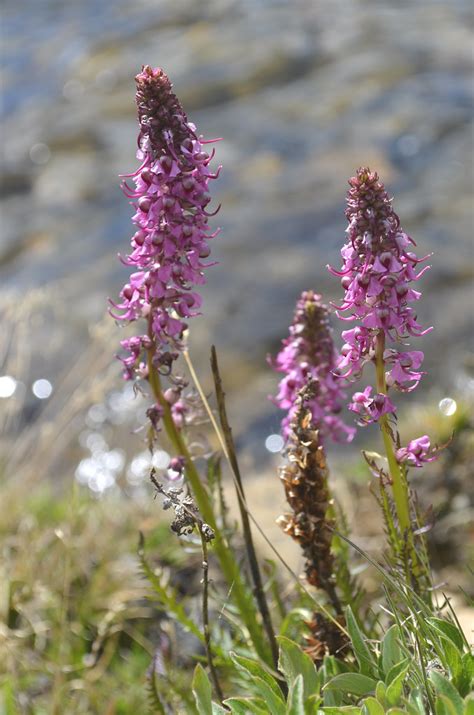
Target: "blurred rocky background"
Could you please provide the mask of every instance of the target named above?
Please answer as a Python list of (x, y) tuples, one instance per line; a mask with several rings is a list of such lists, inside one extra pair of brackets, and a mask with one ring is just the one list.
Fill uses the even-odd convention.
[[(135, 170), (136, 127), (133, 78), (144, 62), (165, 68), (188, 114), (206, 137), (224, 137), (217, 147), (217, 159), (224, 167), (214, 197), (223, 206), (214, 223), (223, 229), (214, 246), (219, 265), (208, 272), (203, 315), (192, 324), (191, 353), (207, 389), (209, 343), (217, 344), (229, 400), (228, 407), (250, 479), (261, 474), (254, 506), (270, 505), (269, 525), (284, 501), (267, 438), (278, 431), (280, 415), (266, 399), (278, 382), (265, 363), (267, 353), (276, 351), (290, 321), (295, 300), (302, 289), (315, 289), (331, 300), (341, 296), (340, 285), (325, 270), (326, 263), (337, 265), (345, 231), (344, 202), (347, 180), (361, 164), (377, 169), (392, 195), (404, 228), (417, 241), (419, 254), (434, 253), (432, 270), (423, 280), (424, 297), (419, 306), (419, 321), (436, 329), (416, 345), (425, 351), (428, 374), (414, 400), (442, 419), (455, 415), (460, 398), (468, 402), (474, 388), (473, 364), (469, 357), (472, 298), (472, 24), (474, 9), (468, 0), (396, 2), (381, 0), (67, 0), (4, 0), (2, 15), (3, 76), (2, 81), (3, 140), (1, 197), (0, 277), (6, 313), (3, 354), (29, 352), (28, 362), (5, 362), (0, 380), (1, 408), (20, 396), (25, 406), (15, 430), (33, 424), (41, 410), (49, 408), (51, 417), (70, 406), (69, 395), (98, 370), (108, 368), (108, 379), (92, 391), (85, 417), (72, 417), (65, 463), (71, 461), (77, 478), (99, 494), (121, 482), (135, 488), (146, 471), (145, 447), (133, 432), (141, 418), (127, 419), (137, 405), (121, 383), (119, 365), (112, 360), (121, 336), (115, 325), (99, 329), (101, 350), (90, 347), (96, 325), (105, 312), (107, 296), (116, 296), (127, 274), (115, 255), (128, 249), (132, 208), (120, 190), (117, 174)], [(18, 315), (29, 315), (28, 297), (34, 289), (40, 314), (18, 333)], [(355, 452), (333, 454), (336, 469), (344, 473)], [(50, 423), (46, 444), (57, 446), (59, 436)], [(472, 453), (472, 439), (462, 446), (463, 465)], [(427, 431), (424, 416), (413, 425), (417, 435)], [(465, 522), (470, 500), (457, 499)], [(463, 475), (460, 492), (469, 489)], [(450, 432), (448, 421), (438, 432)], [(366, 472), (359, 479), (365, 490)]]

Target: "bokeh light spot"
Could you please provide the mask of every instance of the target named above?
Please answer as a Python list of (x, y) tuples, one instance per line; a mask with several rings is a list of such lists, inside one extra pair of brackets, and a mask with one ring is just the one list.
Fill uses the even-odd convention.
[(448, 397), (441, 399), (438, 406), (441, 413), (446, 416), (450, 416), (454, 415), (457, 409), (457, 404), (455, 400), (451, 398)]
[(37, 399), (46, 399), (50, 397), (53, 391), (53, 387), (50, 381), (46, 379), (42, 378), (35, 381), (32, 386), (32, 391), (34, 395)]
[(17, 386), (17, 381), (12, 377), (8, 375), (0, 376), (0, 398), (8, 398), (14, 395)]
[(34, 164), (41, 165), (45, 165), (49, 160), (51, 156), (51, 152), (49, 146), (46, 144), (41, 142), (35, 144), (30, 148), (29, 155), (31, 160)]
[(268, 451), (272, 453), (277, 453), (281, 451), (284, 445), (284, 441), (280, 434), (271, 434), (266, 438), (265, 442), (265, 446)]

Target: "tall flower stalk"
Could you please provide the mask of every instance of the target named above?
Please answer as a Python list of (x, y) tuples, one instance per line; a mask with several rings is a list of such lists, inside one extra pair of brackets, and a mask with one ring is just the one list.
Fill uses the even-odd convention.
[(194, 288), (205, 283), (204, 270), (214, 264), (206, 261), (210, 254), (209, 241), (218, 234), (209, 230), (207, 207), (210, 201), (209, 182), (218, 176), (220, 167), (213, 173), (209, 167), (214, 151), (209, 154), (204, 148), (206, 142), (196, 134), (196, 127), (189, 122), (164, 71), (145, 66), (136, 78), (137, 89), (136, 96), (140, 129), (137, 156), (141, 163), (136, 171), (123, 177), (133, 179), (134, 187), (123, 181), (122, 188), (127, 197), (131, 198), (135, 213), (132, 219), (136, 229), (131, 241), (131, 252), (121, 261), (134, 270), (120, 294), (120, 302), (112, 302), (111, 314), (120, 321), (132, 322), (144, 318), (148, 325), (148, 333), (123, 340), (121, 344), (128, 355), (122, 358), (126, 379), (146, 375), (147, 365), (140, 361), (146, 351), (158, 369), (169, 368), (180, 352), (188, 320), (198, 314), (202, 298)]
[[(282, 434), (286, 441), (285, 455), (288, 463), (279, 471), (291, 513), (280, 516), (277, 521), (287, 534), (300, 544), (305, 558), (305, 572), (308, 583), (326, 593), (337, 621), (332, 622), (317, 612), (310, 624), (309, 651), (315, 662), (320, 662), (325, 654), (339, 652), (345, 646), (340, 627), (344, 620), (342, 607), (349, 591), (354, 598), (358, 589), (353, 582), (344, 559), (336, 558), (332, 550), (334, 543), (334, 506), (329, 487), (324, 442), (329, 439), (338, 442), (351, 442), (356, 431), (353, 427), (346, 425), (340, 415), (347, 396), (343, 388), (344, 380), (335, 372), (339, 356), (334, 344), (327, 306), (323, 303), (320, 295), (312, 291), (303, 291), (297, 302), (288, 337), (282, 341), (282, 348), (275, 359), (268, 359), (273, 368), (284, 375), (280, 382), (277, 396), (270, 399), (286, 412), (281, 425)], [(343, 600), (338, 596), (337, 587), (341, 590)]]
[(186, 442), (185, 434), (188, 406), (183, 395), (184, 381), (173, 373), (173, 366), (183, 349), (188, 320), (199, 314), (201, 298), (195, 287), (205, 283), (204, 271), (211, 266), (209, 242), (219, 231), (211, 231), (207, 222), (212, 214), (207, 209), (210, 202), (209, 183), (219, 175), (209, 167), (215, 152), (205, 150), (206, 141), (196, 133), (196, 127), (190, 123), (163, 70), (145, 65), (136, 78), (136, 97), (139, 125), (137, 157), (141, 164), (136, 171), (123, 177), (133, 180), (134, 186), (124, 182), (122, 188), (135, 210), (132, 220), (136, 229), (131, 241), (131, 252), (121, 261), (133, 270), (116, 303), (111, 301), (111, 315), (121, 322), (129, 323), (143, 320), (147, 331), (122, 341), (121, 345), (126, 354), (120, 357), (124, 366), (124, 378), (128, 380), (148, 380), (155, 402), (148, 412), (151, 434), (156, 434), (163, 426), (174, 449), (173, 470), (185, 474), (203, 519), (215, 533), (214, 550), (256, 651), (269, 665), (273, 665), (270, 649), (263, 635), (252, 598), (235, 557), (217, 524), (211, 500), (202, 482)]
[(391, 486), (398, 527), (398, 549), (410, 557), (413, 568), (420, 566), (414, 545), (413, 524), (415, 516), (411, 504), (407, 472), (408, 465), (419, 466), (434, 459), (435, 453), (426, 434), (402, 448), (396, 429), (396, 408), (390, 396), (393, 391), (411, 392), (416, 388), (424, 373), (420, 368), (423, 358), (423, 352), (407, 350), (407, 340), (411, 337), (421, 337), (431, 330), (422, 328), (418, 323), (415, 311), (411, 304), (422, 296), (413, 286), (430, 267), (418, 268), (429, 257), (418, 258), (412, 249), (414, 242), (403, 230), (386, 191), (377, 174), (361, 167), (349, 182), (346, 215), (349, 222), (347, 230), (348, 239), (341, 251), (343, 262), (341, 270), (328, 269), (340, 279), (346, 294), (336, 313), (342, 320), (358, 324), (354, 327), (341, 333), (345, 341), (337, 366), (338, 373), (351, 383), (360, 380), (366, 363), (373, 363), (375, 368), (376, 393), (370, 385), (353, 396), (348, 408), (356, 414), (359, 425), (364, 426), (373, 423), (380, 424), (388, 465), (388, 475), (383, 469), (379, 469), (381, 489), (387, 481)]

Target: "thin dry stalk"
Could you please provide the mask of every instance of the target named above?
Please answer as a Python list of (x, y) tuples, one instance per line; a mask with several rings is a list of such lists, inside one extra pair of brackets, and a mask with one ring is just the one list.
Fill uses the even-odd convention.
[(278, 670), (278, 647), (265, 593), (252, 535), (250, 522), (241, 475), (236, 455), (232, 432), (227, 416), (225, 404), (225, 397), (218, 365), (216, 349), (212, 345), (211, 352), (211, 365), (216, 393), (220, 421), (223, 433), (230, 464), (238, 486), (236, 490), (244, 535), (244, 540), (254, 586), (254, 593), (270, 645), (275, 669)]

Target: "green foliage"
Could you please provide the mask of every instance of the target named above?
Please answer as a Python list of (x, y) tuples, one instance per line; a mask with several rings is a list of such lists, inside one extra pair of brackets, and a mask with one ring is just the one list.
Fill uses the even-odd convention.
[[(392, 573), (384, 571), (387, 601), (395, 621), (378, 636), (376, 627), (356, 618), (350, 606), (346, 611), (346, 627), (352, 645), (347, 661), (328, 655), (319, 670), (300, 646), (303, 621), (310, 619), (309, 598), (302, 593), (282, 621), (278, 638), (280, 677), (261, 662), (240, 630), (238, 615), (231, 601), (226, 604), (227, 627), (214, 618), (212, 631), (213, 651), (225, 698), (219, 705), (203, 663), (196, 666), (192, 682), (188, 671), (193, 652), (181, 665), (169, 662), (166, 673), (145, 678), (153, 652), (146, 633), (164, 617), (168, 628), (174, 624), (195, 643), (194, 660), (202, 658), (203, 631), (196, 618), (196, 601), (180, 594), (170, 577), (169, 564), (178, 570), (185, 555), (165, 528), (152, 531), (147, 539), (147, 557), (142, 543), (135, 557), (136, 525), (141, 520), (139, 508), (122, 508), (119, 520), (107, 505), (76, 493), (72, 500), (56, 500), (52, 512), (47, 511), (48, 492), (35, 491), (23, 506), (31, 514), (25, 522), (19, 509), (11, 508), (2, 528), (16, 534), (14, 543), (6, 540), (9, 556), (7, 578), (2, 580), (4, 617), (8, 627), (8, 658), (12, 675), (0, 679), (0, 710), (8, 715), (40, 715), (51, 710), (53, 699), (58, 712), (126, 714), (130, 712), (177, 713), (220, 715), (226, 712), (255, 715), (329, 715), (339, 713), (370, 715), (406, 713), (410, 715), (474, 713), (474, 702), (471, 698), (474, 670), (474, 660), (458, 624), (447, 615), (433, 609), (419, 599)], [(40, 678), (44, 689), (27, 711), (18, 708), (18, 693), (29, 700)], [(123, 560), (117, 569), (117, 560), (125, 553), (131, 568), (124, 584)], [(150, 560), (153, 551), (166, 558), (159, 564)], [(65, 592), (68, 605), (67, 622), (64, 609)], [(138, 578), (140, 568), (147, 580)]]
[(204, 670), (200, 664), (198, 664), (195, 669), (192, 684), (192, 689), (194, 696), (197, 709), (199, 715), (212, 715), (212, 687)]
[(231, 657), (238, 670), (248, 676), (248, 686), (250, 691), (254, 694), (263, 698), (275, 715), (284, 715), (285, 711), (284, 702), (281, 690), (275, 678), (256, 661), (248, 658), (240, 657), (235, 654), (231, 654)]
[(350, 607), (346, 608), (346, 622), (354, 654), (359, 665), (360, 673), (364, 675), (374, 677), (377, 672), (377, 665), (375, 657), (367, 645), (366, 638), (362, 632), (356, 620)]
[[(413, 663), (408, 657), (392, 665), (393, 660), (397, 657), (397, 629), (392, 627), (384, 637), (386, 674), (383, 680), (377, 680), (360, 672), (333, 673), (341, 665), (334, 659), (328, 658), (318, 673), (306, 655), (297, 644), (280, 636), (279, 668), (285, 679), (287, 689), (282, 689), (278, 679), (254, 659), (232, 655), (232, 660), (240, 673), (245, 675), (246, 680), (239, 681), (241, 690), (246, 692), (246, 697), (231, 697), (223, 702), (235, 715), (271, 713), (278, 715), (334, 715), (338, 713), (349, 713), (355, 715), (397, 715), (401, 713), (424, 715), (429, 705), (426, 692), (415, 686), (410, 674)], [(462, 715), (466, 709), (472, 709), (472, 701), (463, 698), (454, 684), (447, 676), (433, 670), (429, 676), (435, 715)], [(218, 705), (211, 702), (212, 687), (203, 669), (198, 665), (193, 682), (193, 690), (199, 715), (213, 715), (220, 712)], [(337, 693), (340, 701), (335, 705), (331, 699)], [(327, 680), (320, 685), (326, 675)]]
[(279, 644), (279, 670), (284, 675), (288, 688), (292, 687), (297, 678), (301, 675), (303, 683), (303, 696), (305, 700), (311, 696), (315, 695), (319, 695), (319, 678), (314, 664), (310, 657), (305, 653), (301, 649), (296, 643), (283, 636), (279, 636), (277, 640)]
[[(246, 693), (246, 697), (230, 697), (224, 701), (224, 705), (237, 715), (273, 713), (277, 715), (317, 715), (321, 701), (319, 694), (319, 678), (313, 663), (297, 644), (286, 638), (279, 637), (279, 664), (287, 687), (271, 673), (254, 659), (231, 654), (232, 661), (238, 670), (244, 677), (243, 681), (239, 681), (241, 690)], [(198, 664), (193, 681), (193, 691), (199, 715), (217, 715), (219, 706), (211, 701), (212, 687), (203, 669)]]
[(286, 709), (286, 715), (305, 715), (304, 694), (304, 684), (303, 677), (300, 673), (296, 678), (289, 689), (287, 706)]
[[(6, 715), (96, 715), (127, 715), (131, 713), (222, 715), (227, 712), (239, 715), (375, 715), (407, 713), (411, 715), (474, 715), (473, 685), (474, 658), (447, 599), (440, 610), (422, 598), (398, 571), (384, 568), (361, 552), (383, 585), (383, 595), (377, 594), (377, 612), (359, 604), (360, 592), (346, 570), (338, 582), (339, 591), (356, 589), (355, 604), (349, 597), (344, 627), (351, 643), (346, 653), (327, 656), (317, 669), (303, 646), (307, 625), (318, 606), (311, 593), (300, 588), (282, 589), (279, 562), (269, 565), (265, 586), (277, 634), (279, 650), (278, 673), (262, 660), (252, 642), (232, 589), (223, 584), (212, 543), (209, 547), (210, 565), (209, 603), (212, 655), (225, 702), (219, 704), (213, 682), (209, 680), (202, 623), (201, 558), (192, 542), (184, 550), (165, 525), (157, 526), (156, 505), (152, 502), (145, 508), (112, 499), (94, 500), (76, 488), (71, 496), (53, 498), (49, 489), (37, 487), (24, 496), (18, 489), (5, 490), (0, 520), (6, 559), (0, 582), (0, 614), (4, 623), (0, 645), (0, 663), (6, 663), (6, 673), (0, 672), (0, 711)], [(210, 460), (207, 476), (218, 521), (239, 566), (245, 562), (236, 533), (228, 525), (219, 460)], [(342, 535), (336, 539), (338, 555), (345, 563), (354, 547)], [(136, 541), (140, 526), (146, 532), (146, 543), (141, 539), (137, 556)], [(162, 661), (159, 670), (150, 668), (158, 652)], [(165, 634), (168, 645), (160, 652), (160, 635)], [(247, 574), (242, 566), (242, 577), (247, 583)]]
[(148, 681), (147, 687), (149, 699), (149, 706), (150, 712), (154, 713), (157, 715), (166, 715), (165, 705), (158, 691), (155, 670), (152, 666), (152, 671), (149, 676)]
[[(0, 618), (3, 624), (0, 642), (0, 711), (10, 715), (109, 713), (119, 715), (134, 712), (146, 713), (148, 696), (145, 675), (154, 649), (147, 633), (156, 626), (157, 611), (146, 599), (146, 584), (140, 575), (135, 554), (137, 527), (147, 516), (142, 507), (132, 503), (119, 505), (97, 500), (79, 490), (61, 497), (54, 496), (47, 486), (38, 487), (23, 495), (18, 485), (11, 484), (2, 488), (0, 535), (3, 546), (3, 566), (0, 582)], [(155, 529), (154, 539), (164, 556), (176, 564), (179, 549), (166, 528)]]
[(225, 702), (226, 706), (230, 708), (231, 713), (234, 715), (267, 715), (268, 711), (263, 700), (260, 698), (254, 698), (234, 697), (226, 700)]
[(456, 625), (446, 620), (434, 617), (427, 619), (428, 624), (448, 638), (459, 651), (462, 651), (465, 643), (465, 640), (462, 633)]
[(325, 690), (330, 690), (339, 692), (343, 696), (350, 694), (361, 696), (374, 692), (377, 684), (376, 680), (361, 673), (344, 673), (336, 676), (329, 681), (325, 687)]
[(363, 705), (361, 709), (361, 715), (384, 715), (385, 711), (381, 704), (376, 698), (372, 697), (367, 697), (364, 701)]
[(433, 671), (430, 675), (430, 679), (433, 684), (437, 696), (436, 701), (436, 713), (442, 715), (463, 715), (464, 709), (464, 705), (463, 700), (453, 683), (446, 677), (437, 671)]
[(159, 604), (168, 617), (175, 619), (183, 628), (193, 635), (199, 640), (203, 642), (204, 637), (202, 632), (194, 621), (188, 616), (176, 590), (170, 584), (163, 580), (163, 573), (158, 569), (152, 569), (145, 556), (144, 549), (145, 541), (141, 533), (138, 551), (138, 556), (141, 567), (152, 588), (153, 594)]
[(399, 626), (394, 623), (387, 631), (384, 637), (381, 645), (382, 659), (382, 672), (386, 675), (395, 664), (400, 662), (402, 657), (402, 652), (399, 643), (401, 636), (401, 632)]

